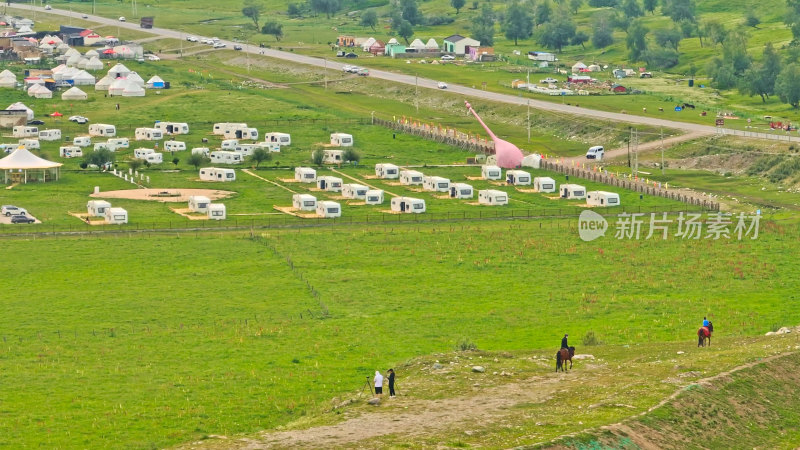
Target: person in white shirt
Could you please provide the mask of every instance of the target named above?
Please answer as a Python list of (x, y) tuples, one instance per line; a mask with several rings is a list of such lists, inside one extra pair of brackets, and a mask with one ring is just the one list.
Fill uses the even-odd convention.
[(379, 397), (382, 396), (382, 387), (384, 378), (382, 374), (378, 371), (376, 371), (375, 374), (374, 381), (375, 391), (375, 395)]

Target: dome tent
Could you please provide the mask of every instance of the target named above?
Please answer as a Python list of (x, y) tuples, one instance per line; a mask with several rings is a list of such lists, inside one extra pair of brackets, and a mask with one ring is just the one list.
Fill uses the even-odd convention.
[(80, 89), (80, 88), (73, 86), (61, 95), (62, 100), (87, 100), (89, 95)]

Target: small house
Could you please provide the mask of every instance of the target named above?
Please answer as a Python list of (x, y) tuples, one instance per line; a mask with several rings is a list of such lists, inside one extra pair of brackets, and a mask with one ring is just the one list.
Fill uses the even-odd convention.
[(317, 216), (325, 218), (335, 218), (341, 216), (341, 208), (339, 203), (331, 201), (321, 201), (317, 203), (316, 210)]
[(332, 192), (339, 192), (342, 190), (343, 182), (341, 178), (332, 176), (319, 176), (316, 180), (317, 188), (325, 191)]
[(90, 217), (105, 217), (107, 209), (111, 208), (111, 204), (107, 201), (101, 200), (90, 200), (87, 204), (87, 212)]
[(204, 196), (195, 195), (197, 196), (190, 196), (188, 202), (188, 208), (193, 212), (202, 213), (206, 213), (211, 202), (209, 198)]
[(116, 128), (114, 125), (97, 123), (89, 125), (89, 136), (108, 137), (114, 137), (116, 134)]
[(306, 167), (295, 167), (295, 180), (299, 181), (303, 183), (316, 183), (316, 170), (312, 168)]
[(502, 177), (502, 172), (499, 166), (493, 165), (484, 165), (481, 169), (481, 175), (484, 180), (500, 180)]
[(623, 69), (614, 69), (612, 72), (614, 78), (621, 79), (626, 77), (627, 75), (625, 70)]
[(555, 180), (549, 177), (535, 177), (533, 181), (534, 188), (537, 192), (544, 193), (549, 193), (556, 192), (556, 185)]
[(566, 199), (584, 199), (586, 196), (586, 191), (585, 187), (580, 185), (574, 184), (561, 184), (559, 188), (560, 197)]
[(450, 187), (450, 197), (458, 199), (470, 199), (474, 197), (473, 188), (471, 185), (463, 183), (453, 183)]
[(134, 139), (138, 141), (141, 140), (148, 140), (152, 141), (157, 140), (163, 140), (163, 131), (154, 128), (141, 127), (143, 128), (135, 128), (135, 135)]
[(50, 141), (56, 141), (61, 139), (62, 134), (60, 129), (49, 129), (47, 130), (40, 130), (38, 136), (39, 140)]
[(371, 45), (367, 51), (373, 55), (385, 54), (386, 46), (386, 45), (383, 41), (377, 40), (376, 41), (376, 42)]
[(525, 171), (519, 170), (508, 170), (506, 173), (506, 183), (510, 185), (531, 185), (531, 177), (530, 173)]
[(480, 47), (480, 41), (476, 40), (456, 34), (444, 39), (443, 43), (444, 49), (443, 47), (444, 52), (462, 56), (466, 55), (471, 47)]
[(370, 205), (379, 205), (383, 203), (384, 199), (384, 191), (382, 190), (371, 189), (366, 192), (365, 200), (365, 204)]
[(323, 156), (322, 160), (323, 164), (339, 164), (343, 162), (344, 156), (344, 150), (323, 150)]
[(341, 133), (332, 133), (330, 136), (330, 144), (335, 146), (344, 147), (348, 147), (353, 146), (353, 138), (351, 134)]
[(394, 58), (398, 56), (405, 55), (407, 51), (407, 47), (405, 45), (396, 42), (392, 43), (387, 43), (384, 47), (384, 55)]
[(74, 146), (83, 147), (87, 147), (91, 145), (91, 138), (88, 136), (76, 136), (73, 140), (73, 144)]
[(536, 169), (539, 169), (541, 164), (542, 156), (539, 154), (534, 153), (524, 157), (521, 163), (521, 167), (528, 167)]
[(313, 195), (307, 194), (294, 194), (292, 197), (293, 208), (303, 211), (315, 211), (317, 207), (317, 199)]
[(586, 195), (586, 201), (589, 206), (596, 206), (603, 207), (620, 206), (620, 199), (619, 194), (605, 191), (589, 191)]
[(61, 146), (59, 149), (59, 155), (64, 158), (68, 158), (81, 157), (83, 156), (82, 149), (77, 146)]
[(625, 86), (618, 84), (614, 84), (610, 87), (610, 91), (614, 93), (627, 93), (627, 89)]
[(396, 212), (407, 213), (424, 213), (426, 210), (426, 205), (424, 200), (410, 197), (393, 197), (391, 201), (391, 210)]
[(287, 146), (291, 145), (291, 136), (289, 133), (275, 132), (265, 133), (264, 138), (265, 142), (277, 143), (281, 146)]
[(435, 176), (424, 176), (423, 179), (423, 189), (427, 191), (440, 192), (448, 192), (450, 187), (450, 180), (446, 178)]
[(468, 58), (473, 61), (486, 62), (490, 62), (496, 60), (495, 52), (493, 47), (470, 47), (468, 53)]
[(402, 185), (422, 185), (423, 181), (423, 175), (421, 172), (413, 170), (401, 170), (399, 176), (399, 180)]
[(164, 147), (165, 151), (173, 152), (176, 151), (182, 151), (186, 150), (186, 143), (182, 141), (173, 141), (172, 140), (164, 142)]
[(122, 208), (118, 207), (110, 207), (105, 209), (105, 217), (106, 223), (111, 224), (124, 224), (128, 223), (128, 214), (126, 210)]
[(228, 164), (241, 164), (243, 161), (243, 157), (240, 153), (233, 151), (215, 151), (210, 153), (209, 157), (213, 163)]
[(213, 203), (208, 205), (207, 213), (207, 217), (211, 220), (222, 220), (226, 219), (226, 205), (219, 203)]
[(509, 198), (507, 193), (499, 190), (488, 189), (486, 190), (479, 190), (478, 194), (478, 198), (479, 204), (486, 205), (504, 205), (508, 204)]
[(366, 196), (368, 190), (367, 186), (362, 185), (353, 183), (348, 184), (342, 184), (342, 196), (346, 198), (363, 200)]
[(375, 175), (382, 179), (397, 179), (399, 176), (399, 169), (397, 165), (385, 163), (383, 164), (375, 164)]
[(337, 37), (337, 45), (340, 47), (353, 47), (357, 44), (355, 43), (356, 39), (355, 36), (349, 35), (341, 35)]

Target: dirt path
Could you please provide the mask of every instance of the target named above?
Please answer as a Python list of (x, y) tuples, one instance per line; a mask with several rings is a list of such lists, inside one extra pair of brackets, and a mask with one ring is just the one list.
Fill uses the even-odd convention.
[[(705, 137), (711, 136), (711, 134), (704, 132), (695, 131), (680, 135), (667, 138), (663, 140), (663, 146), (665, 150), (671, 147), (684, 142)], [(638, 154), (659, 150), (662, 145), (661, 139), (639, 144), (638, 149)], [(604, 161), (618, 157), (625, 157), (628, 153), (628, 146), (610, 150), (605, 152)], [(593, 160), (587, 160), (584, 155), (571, 158), (564, 158), (565, 161), (574, 161), (587, 164), (591, 164)]]
[(481, 390), (470, 395), (438, 400), (422, 400), (400, 397), (392, 399), (384, 398), (379, 410), (369, 412), (335, 425), (314, 427), (310, 429), (263, 433), (260, 438), (240, 441), (237, 447), (250, 450), (272, 448), (328, 448), (339, 447), (378, 437), (393, 434), (408, 436), (433, 435), (464, 424), (476, 425), (496, 421), (499, 417), (515, 415), (513, 406), (524, 403), (539, 403), (547, 401), (557, 391), (563, 388), (563, 383), (573, 380), (577, 377), (570, 372), (557, 377), (536, 377)]

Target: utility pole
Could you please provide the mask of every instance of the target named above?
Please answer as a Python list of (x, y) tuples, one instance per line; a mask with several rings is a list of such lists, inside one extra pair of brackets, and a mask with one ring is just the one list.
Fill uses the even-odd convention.
[(418, 115), (419, 111), (419, 104), (418, 85), (418, 76), (415, 72), (415, 104), (416, 112)]
[(661, 174), (664, 175), (664, 144), (663, 127), (660, 127), (661, 150)]
[(324, 89), (328, 90), (327, 89), (327, 58), (323, 58), (324, 62)]
[(638, 130), (634, 129), (633, 132), (633, 138), (634, 142), (633, 144), (634, 148), (633, 155), (633, 171), (634, 175), (638, 176)]
[(631, 157), (630, 148), (632, 137), (633, 131), (632, 127), (629, 127), (629, 136), (627, 142), (627, 149), (628, 163), (628, 167), (631, 168)]
[(530, 110), (530, 100), (528, 97), (527, 102), (527, 140), (529, 144), (531, 140), (531, 131)]

